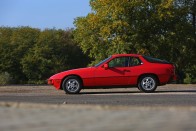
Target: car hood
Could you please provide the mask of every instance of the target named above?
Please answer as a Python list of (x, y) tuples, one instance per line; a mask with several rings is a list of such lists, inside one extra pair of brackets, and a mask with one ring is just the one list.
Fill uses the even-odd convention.
[(92, 72), (92, 70), (96, 67), (86, 67), (88, 68), (83, 68), (73, 69), (61, 72), (54, 75), (49, 78), (50, 79), (62, 79), (66, 76), (69, 75), (78, 75), (82, 77), (82, 76), (86, 76), (84, 75), (88, 73), (88, 72)]

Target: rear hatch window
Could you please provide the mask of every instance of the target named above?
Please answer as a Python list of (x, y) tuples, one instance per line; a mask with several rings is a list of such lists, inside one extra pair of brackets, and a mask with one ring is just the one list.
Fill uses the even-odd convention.
[(169, 64), (173, 64), (169, 62), (168, 61), (155, 58), (148, 56), (143, 56), (144, 59), (151, 63), (156, 63)]

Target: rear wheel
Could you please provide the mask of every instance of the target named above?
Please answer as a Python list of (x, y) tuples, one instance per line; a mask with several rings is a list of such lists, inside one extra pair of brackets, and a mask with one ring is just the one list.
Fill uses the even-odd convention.
[(157, 87), (157, 81), (155, 77), (151, 75), (145, 75), (147, 76), (142, 76), (139, 81), (138, 84), (139, 91), (140, 90), (144, 92), (149, 93), (150, 93), (155, 91)]
[(65, 93), (70, 94), (78, 94), (82, 88), (82, 83), (80, 79), (78, 77), (74, 76), (70, 76), (66, 78), (65, 78), (62, 84), (62, 87), (65, 92)]

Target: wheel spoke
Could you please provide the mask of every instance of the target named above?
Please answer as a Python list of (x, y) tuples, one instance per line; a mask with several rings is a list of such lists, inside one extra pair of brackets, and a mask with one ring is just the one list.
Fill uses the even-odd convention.
[(156, 84), (153, 78), (149, 77), (147, 77), (143, 78), (143, 80), (141, 81), (141, 85), (144, 90), (152, 90), (155, 86)]
[(76, 92), (79, 88), (79, 82), (75, 79), (71, 79), (67, 81), (66, 84), (66, 89), (70, 92)]

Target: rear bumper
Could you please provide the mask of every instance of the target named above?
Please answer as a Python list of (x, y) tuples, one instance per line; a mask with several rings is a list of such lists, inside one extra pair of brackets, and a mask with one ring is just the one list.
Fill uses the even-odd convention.
[(177, 77), (178, 76), (175, 75), (171, 76), (168, 82), (169, 83), (176, 83), (177, 79)]

